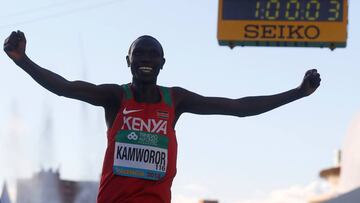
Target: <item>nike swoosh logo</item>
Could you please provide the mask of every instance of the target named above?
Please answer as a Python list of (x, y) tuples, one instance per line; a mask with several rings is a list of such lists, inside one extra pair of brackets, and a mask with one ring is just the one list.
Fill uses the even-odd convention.
[(125, 106), (125, 110), (124, 108), (123, 113), (125, 115), (132, 113), (139, 112), (143, 110), (144, 109), (137, 109), (131, 110), (127, 110)]

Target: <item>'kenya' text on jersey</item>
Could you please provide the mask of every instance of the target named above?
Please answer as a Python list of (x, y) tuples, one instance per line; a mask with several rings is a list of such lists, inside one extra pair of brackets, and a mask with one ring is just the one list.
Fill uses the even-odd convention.
[(161, 94), (161, 102), (155, 103), (140, 103), (135, 101), (131, 89), (130, 84), (123, 85), (124, 94), (122, 103), (112, 127), (108, 131), (108, 143), (105, 156), (98, 197), (98, 203), (138, 203), (143, 202), (166, 203), (170, 203), (171, 199), (171, 193), (170, 189), (176, 173), (176, 168), (177, 146), (175, 132), (173, 126), (175, 115), (173, 102), (170, 88), (158, 87)]

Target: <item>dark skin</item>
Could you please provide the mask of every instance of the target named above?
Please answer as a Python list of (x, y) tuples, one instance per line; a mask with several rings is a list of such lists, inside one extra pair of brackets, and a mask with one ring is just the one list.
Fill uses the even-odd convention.
[[(120, 85), (114, 84), (105, 84), (97, 85), (82, 81), (69, 81), (59, 75), (41, 67), (34, 63), (25, 53), (26, 45), (26, 39), (24, 33), (18, 31), (12, 33), (5, 41), (4, 46), (4, 50), (9, 57), (21, 68), (26, 72), (38, 83), (50, 91), (58, 95), (83, 101), (98, 106), (104, 107), (106, 123), (108, 128), (112, 126), (118, 110), (121, 104), (123, 91)], [(184, 113), (190, 113), (206, 115), (212, 114), (229, 115), (240, 117), (252, 116), (260, 114), (309, 95), (313, 93), (319, 86), (321, 81), (320, 76), (316, 69), (312, 69), (307, 71), (301, 84), (297, 87), (288, 91), (274, 95), (247, 97), (236, 99), (232, 99), (220, 97), (208, 97), (200, 95), (179, 87), (172, 88), (175, 105), (176, 118), (173, 124), (175, 126), (177, 119)], [(145, 36), (138, 39), (133, 43), (126, 58), (129, 67), (133, 76), (132, 81), (132, 88), (136, 102), (155, 103), (161, 101), (160, 93), (157, 87), (157, 77), (164, 65), (165, 61), (161, 44), (155, 39), (149, 36)]]

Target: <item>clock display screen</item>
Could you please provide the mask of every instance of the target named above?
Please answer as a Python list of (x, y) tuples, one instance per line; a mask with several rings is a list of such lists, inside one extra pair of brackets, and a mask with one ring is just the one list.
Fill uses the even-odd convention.
[(343, 0), (223, 0), (223, 5), (222, 20), (253, 20), (286, 21), (343, 21)]

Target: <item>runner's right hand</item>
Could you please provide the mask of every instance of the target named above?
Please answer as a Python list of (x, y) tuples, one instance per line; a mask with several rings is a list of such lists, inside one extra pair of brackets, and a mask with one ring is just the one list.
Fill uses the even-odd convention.
[(4, 46), (3, 48), (6, 53), (12, 60), (16, 61), (20, 61), (25, 58), (26, 40), (24, 33), (20, 31), (14, 32), (16, 31), (13, 31), (8, 38), (5, 39)]

